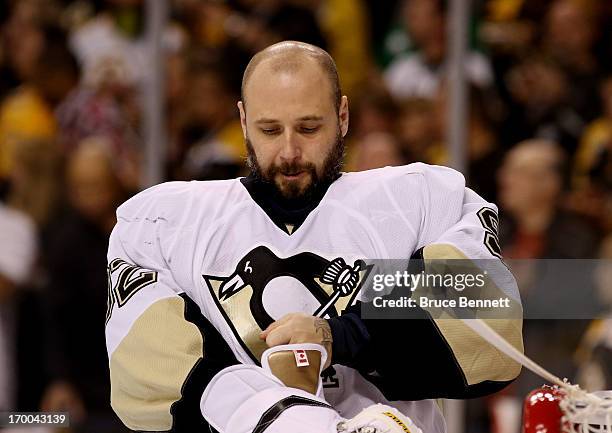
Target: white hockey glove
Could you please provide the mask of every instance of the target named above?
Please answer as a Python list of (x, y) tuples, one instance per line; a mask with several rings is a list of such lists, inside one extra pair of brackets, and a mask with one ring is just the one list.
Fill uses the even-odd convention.
[(339, 424), (338, 429), (338, 433), (422, 433), (421, 429), (416, 426), (411, 419), (394, 408), (381, 404), (377, 404), (368, 407), (362, 411), (355, 417)]

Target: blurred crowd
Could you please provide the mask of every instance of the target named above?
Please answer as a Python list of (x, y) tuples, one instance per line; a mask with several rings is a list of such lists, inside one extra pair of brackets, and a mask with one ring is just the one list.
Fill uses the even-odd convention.
[[(109, 386), (104, 338), (107, 238), (115, 222), (115, 207), (140, 189), (144, 157), (142, 101), (146, 76), (153, 66), (147, 57), (145, 7), (143, 0), (1, 0), (0, 15), (0, 410), (70, 410), (75, 426), (89, 432), (122, 431), (108, 406)], [(245, 150), (236, 105), (243, 70), (253, 53), (284, 38), (309, 42), (327, 49), (336, 61), (343, 89), (351, 104), (351, 126), (347, 141), (346, 171), (417, 162), (449, 164), (447, 147), (448, 95), (447, 69), (448, 1), (441, 0), (168, 0), (170, 16), (163, 35), (166, 180), (234, 178), (245, 174)], [(502, 248), (507, 259), (612, 259), (612, 2), (605, 0), (473, 0), (468, 53), (463, 61), (469, 86), (466, 177), (468, 185), (500, 207)], [(562, 376), (585, 378), (591, 387), (612, 387), (612, 325), (604, 321), (546, 321), (525, 322), (526, 351)], [(516, 418), (517, 402), (538, 381), (529, 376), (502, 394), (468, 405), (468, 431), (519, 432), (507, 419)], [(612, 303), (612, 277), (609, 264), (593, 282), (610, 312)], [(538, 286), (520, 272), (519, 281), (524, 300), (538, 295)]]

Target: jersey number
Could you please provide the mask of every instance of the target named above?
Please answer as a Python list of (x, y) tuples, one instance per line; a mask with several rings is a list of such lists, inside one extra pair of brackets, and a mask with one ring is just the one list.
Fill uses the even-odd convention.
[[(107, 308), (107, 314), (106, 321), (109, 321), (115, 301), (119, 308), (126, 304), (129, 299), (136, 293), (143, 288), (157, 281), (158, 277), (158, 273), (154, 271), (144, 269), (118, 258), (111, 261), (107, 268), (108, 287)], [(115, 284), (112, 283), (112, 278), (114, 273), (118, 273)]]
[(493, 255), (501, 259), (502, 258), (498, 232), (499, 230), (499, 219), (497, 214), (493, 209), (485, 207), (479, 210), (477, 214), (485, 230), (484, 244), (491, 253)]

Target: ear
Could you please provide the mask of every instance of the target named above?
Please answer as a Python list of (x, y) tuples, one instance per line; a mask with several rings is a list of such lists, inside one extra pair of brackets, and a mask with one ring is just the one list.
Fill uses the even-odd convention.
[(246, 116), (245, 108), (243, 103), (242, 101), (238, 101), (237, 106), (239, 110), (240, 118), (241, 125), (243, 133), (243, 137), (246, 139), (247, 135)]
[(347, 96), (342, 96), (341, 101), (339, 113), (339, 121), (341, 133), (344, 138), (348, 132), (349, 122), (349, 115), (348, 100)]

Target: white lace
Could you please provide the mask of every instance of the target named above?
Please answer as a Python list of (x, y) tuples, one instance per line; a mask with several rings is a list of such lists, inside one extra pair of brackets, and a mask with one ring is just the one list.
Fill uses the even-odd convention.
[(612, 391), (604, 391), (596, 393), (589, 393), (581, 389), (576, 385), (572, 385), (567, 382), (567, 386), (563, 388), (565, 395), (560, 402), (560, 407), (563, 413), (562, 422), (563, 430), (568, 433), (612, 433)]

